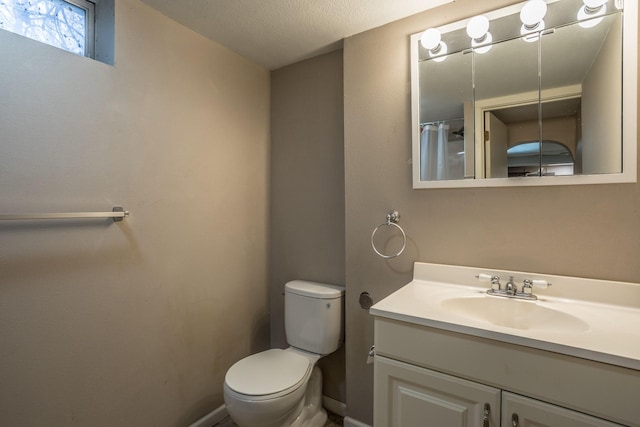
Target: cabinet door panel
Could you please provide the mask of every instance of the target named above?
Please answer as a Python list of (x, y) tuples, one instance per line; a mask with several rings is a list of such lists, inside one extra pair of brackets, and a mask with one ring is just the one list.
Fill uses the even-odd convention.
[(529, 398), (507, 392), (503, 392), (502, 409), (502, 421), (504, 426), (515, 427), (624, 427), (619, 424), (612, 423), (607, 421), (564, 408)]
[[(374, 427), (499, 427), (500, 390), (401, 362), (377, 356), (375, 360), (374, 372)], [(485, 403), (489, 405), (490, 412), (487, 416), (487, 423), (483, 423)]]

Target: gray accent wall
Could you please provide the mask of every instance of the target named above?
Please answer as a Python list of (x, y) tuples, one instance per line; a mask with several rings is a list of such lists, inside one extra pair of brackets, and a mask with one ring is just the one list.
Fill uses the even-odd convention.
[[(411, 280), (413, 262), (418, 261), (640, 282), (640, 221), (640, 184), (544, 187), (413, 190), (411, 178), (411, 149), (409, 36), (430, 27), (445, 24), (514, 3), (510, 1), (490, 1), (458, 0), (452, 3), (346, 39), (344, 44), (345, 148), (347, 327), (346, 369), (347, 375), (347, 412), (350, 417), (372, 424), (373, 366), (365, 364), (367, 351), (373, 342), (373, 318), (358, 306), (358, 293), (368, 290), (377, 302)], [(407, 233), (407, 249), (400, 257), (387, 261), (377, 256), (370, 247), (371, 232), (391, 209), (397, 209), (402, 216), (400, 223)]]
[(119, 203), (132, 213), (129, 218), (115, 225), (112, 220), (14, 223), (0, 223), (0, 426), (187, 426), (223, 403), (222, 386), (226, 371), (236, 360), (269, 347), (268, 229), (270, 72), (167, 18), (137, 0), (117, 0), (114, 67), (0, 30), (0, 213), (35, 212), (103, 211)]
[[(271, 74), (271, 205), (270, 268), (271, 340), (273, 347), (287, 347), (284, 327), (284, 284), (290, 280), (301, 279), (341, 285), (345, 285), (344, 202), (344, 164), (342, 62), (342, 49), (275, 70)], [(324, 394), (341, 402), (346, 400), (344, 364), (345, 356), (344, 347), (319, 361), (323, 372)]]

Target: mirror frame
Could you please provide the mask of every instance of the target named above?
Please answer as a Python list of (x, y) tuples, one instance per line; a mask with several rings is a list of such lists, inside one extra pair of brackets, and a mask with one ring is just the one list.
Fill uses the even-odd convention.
[[(637, 183), (637, 153), (638, 63), (637, 52), (638, 32), (638, 2), (629, 0), (624, 2), (623, 20), (622, 109), (622, 173), (559, 176), (494, 178), (480, 178), (453, 180), (420, 181), (420, 139), (419, 130), (420, 126), (419, 55), (419, 43), (422, 32), (410, 35), (411, 104), (412, 166), (413, 189), (456, 188), (531, 186), (585, 185), (594, 184)], [(519, 12), (524, 2), (483, 14), (491, 19)], [(436, 28), (443, 34), (463, 28), (471, 17), (445, 25)], [(479, 160), (474, 157), (474, 165)]]

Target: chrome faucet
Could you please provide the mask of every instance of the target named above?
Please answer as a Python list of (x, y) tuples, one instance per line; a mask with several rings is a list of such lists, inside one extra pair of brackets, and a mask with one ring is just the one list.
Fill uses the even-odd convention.
[(476, 278), (482, 281), (490, 281), (491, 288), (486, 291), (487, 294), (495, 296), (499, 296), (533, 301), (537, 300), (537, 296), (533, 294), (533, 288), (536, 287), (546, 288), (552, 285), (547, 280), (541, 279), (524, 279), (522, 287), (520, 291), (514, 280), (514, 276), (510, 276), (508, 281), (503, 288), (500, 282), (500, 277), (496, 275), (478, 274)]
[(509, 280), (505, 285), (505, 291), (507, 295), (511, 296), (515, 296), (518, 290), (516, 283), (514, 281), (514, 276), (509, 276)]

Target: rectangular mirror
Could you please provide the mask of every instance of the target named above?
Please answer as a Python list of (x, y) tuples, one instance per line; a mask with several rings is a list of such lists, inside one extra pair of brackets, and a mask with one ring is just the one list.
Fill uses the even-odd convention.
[[(413, 152), (413, 188), (434, 188), (530, 185), (565, 185), (636, 182), (637, 51), (637, 3), (601, 0), (602, 6), (587, 8), (581, 0), (531, 0), (485, 14), (486, 19), (474, 17), (411, 36)], [(534, 23), (521, 21), (521, 10), (535, 4), (546, 6), (546, 13)], [(472, 32), (475, 21), (480, 21), (481, 37)], [(432, 33), (439, 33), (440, 39), (428, 40)]]
[(459, 52), (447, 56), (446, 68), (439, 60), (425, 61), (420, 64), (421, 72), (431, 77), (421, 81), (420, 90), (420, 110), (421, 114), (420, 123), (419, 160), (421, 181), (448, 180), (459, 180), (465, 178), (467, 168), (471, 171), (469, 175), (473, 176), (474, 149), (472, 137), (465, 140), (465, 135), (473, 135), (472, 128), (465, 132), (465, 108), (472, 108), (473, 93), (471, 56)]
[[(476, 178), (508, 178), (508, 160), (509, 136), (520, 127), (523, 120), (537, 124), (530, 129), (536, 132), (534, 138), (538, 139), (537, 133), (538, 107), (539, 96), (538, 89), (538, 47), (536, 42), (531, 43), (525, 42), (519, 38), (493, 44), (490, 51), (479, 54), (473, 51), (474, 61), (474, 74), (475, 96), (474, 100), (476, 145), (479, 154), (476, 159)], [(502, 64), (496, 68), (496, 63)]]

